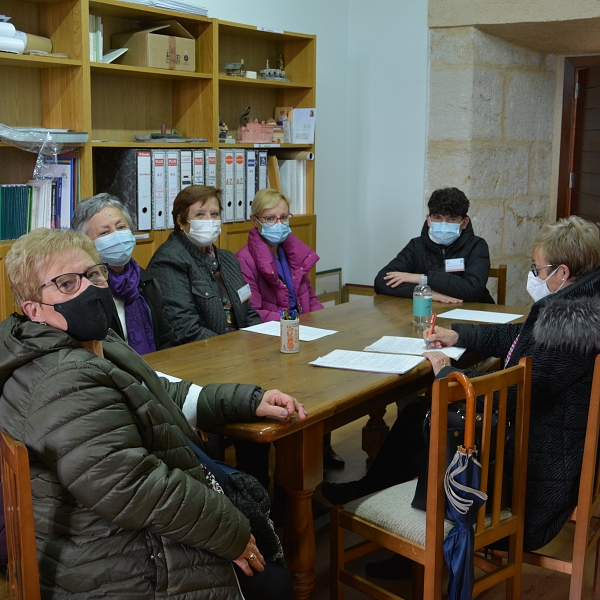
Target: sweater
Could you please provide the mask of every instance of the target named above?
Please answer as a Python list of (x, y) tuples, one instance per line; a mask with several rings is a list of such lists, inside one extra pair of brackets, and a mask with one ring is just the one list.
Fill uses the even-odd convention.
[[(263, 322), (268, 321), (279, 320), (281, 311), (289, 309), (289, 291), (285, 283), (278, 274), (274, 255), (256, 228), (251, 228), (248, 237), (248, 244), (236, 253), (244, 279), (250, 286), (252, 294), (250, 301)], [(297, 306), (300, 313), (312, 312), (323, 308), (311, 286), (309, 273), (319, 259), (318, 255), (308, 246), (291, 233), (280, 245), (285, 253), (292, 277)]]

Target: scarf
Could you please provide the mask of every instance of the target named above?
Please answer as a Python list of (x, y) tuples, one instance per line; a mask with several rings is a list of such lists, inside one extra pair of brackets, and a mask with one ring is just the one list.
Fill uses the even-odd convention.
[(156, 350), (150, 310), (145, 300), (140, 293), (140, 266), (131, 258), (121, 273), (116, 273), (109, 268), (108, 284), (113, 296), (125, 303), (125, 320), (127, 332), (127, 342), (138, 354), (142, 355)]

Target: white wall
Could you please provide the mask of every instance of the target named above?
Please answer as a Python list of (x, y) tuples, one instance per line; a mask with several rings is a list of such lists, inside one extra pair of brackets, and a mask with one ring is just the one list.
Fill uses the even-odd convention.
[(422, 225), (427, 103), (427, 55), (428, 51), (427, 2), (423, 0), (372, 0), (368, 3), (351, 0), (266, 0), (251, 3), (244, 0), (194, 0), (208, 9), (210, 17), (237, 22), (317, 35), (317, 118), (315, 208), (317, 215), (317, 251), (321, 258), (317, 270), (343, 267), (344, 282), (372, 284), (375, 274), (413, 237), (419, 234)]

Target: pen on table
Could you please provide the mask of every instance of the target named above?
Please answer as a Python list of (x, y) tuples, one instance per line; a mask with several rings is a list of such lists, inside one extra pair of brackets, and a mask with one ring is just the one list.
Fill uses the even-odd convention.
[[(430, 323), (428, 331), (428, 337), (434, 333), (434, 330), (437, 316), (434, 312), (431, 316)], [(427, 339), (426, 342), (426, 347), (429, 348), (430, 344), (429, 339)]]

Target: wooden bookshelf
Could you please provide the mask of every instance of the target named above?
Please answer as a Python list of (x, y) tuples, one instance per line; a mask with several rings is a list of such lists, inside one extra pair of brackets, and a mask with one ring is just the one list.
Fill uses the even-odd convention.
[[(316, 36), (289, 32), (260, 31), (256, 27), (171, 11), (166, 11), (117, 0), (2, 0), (2, 13), (11, 16), (16, 29), (51, 38), (54, 52), (68, 53), (68, 59), (4, 54), (0, 55), (0, 90), (1, 122), (9, 126), (63, 128), (89, 132), (89, 141), (79, 148), (81, 159), (81, 193), (83, 198), (103, 190), (96, 189), (94, 178), (94, 155), (109, 147), (158, 148), (165, 144), (135, 142), (133, 135), (159, 131), (163, 122), (186, 137), (207, 138), (206, 144), (168, 144), (176, 148), (250, 148), (249, 144), (218, 144), (219, 120), (224, 121), (235, 137), (241, 114), (251, 105), (251, 117), (266, 120), (273, 116), (275, 106), (316, 107)], [(193, 73), (119, 65), (119, 59), (110, 64), (89, 62), (89, 14), (101, 16), (104, 29), (104, 53), (110, 50), (110, 35), (139, 27), (141, 22), (176, 19), (193, 35), (196, 41), (196, 69)], [(0, 183), (24, 183), (32, 177), (36, 155), (0, 143)], [(224, 72), (224, 64), (244, 58), (246, 69), (260, 72), (268, 61), (274, 67), (281, 53), (289, 83), (227, 77)], [(314, 214), (314, 161), (307, 161), (307, 214), (294, 218), (294, 232), (314, 249), (316, 242), (316, 218)], [(223, 224), (220, 246), (236, 252), (246, 242), (250, 223)], [(4, 259), (11, 242), (0, 242), (0, 320), (15, 309), (5, 275)], [(134, 255), (143, 267), (170, 231), (152, 231), (138, 241)], [(314, 146), (284, 144), (267, 150), (272, 154), (293, 149), (314, 151)]]

